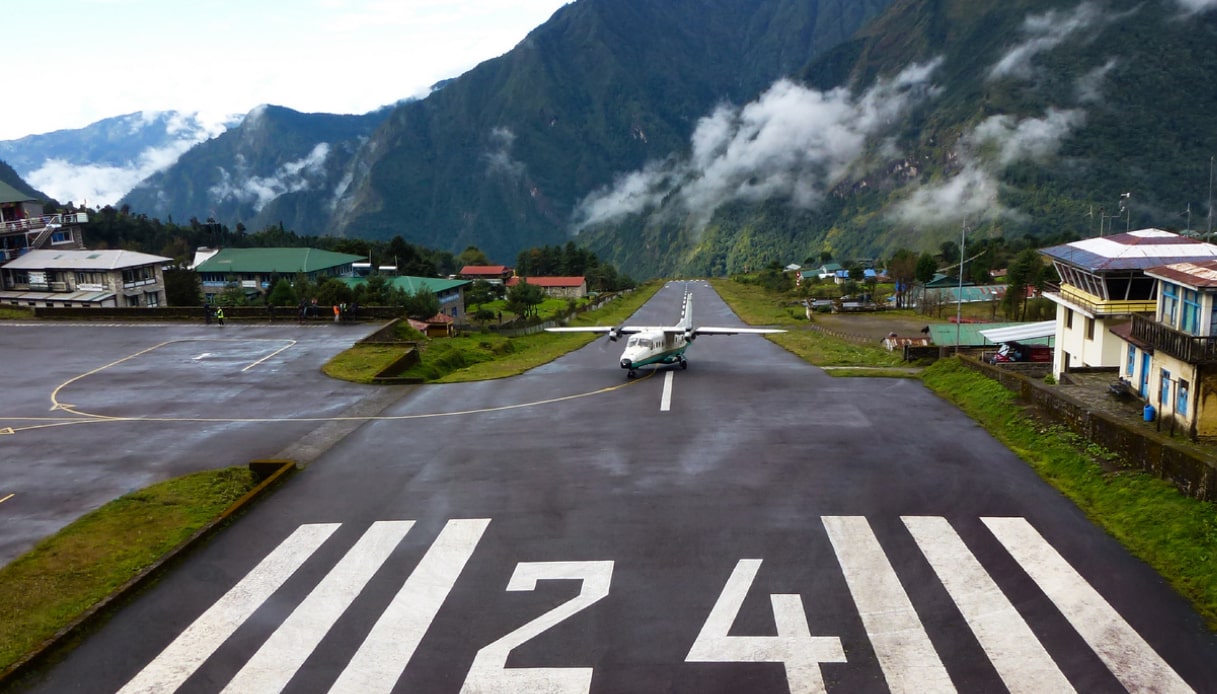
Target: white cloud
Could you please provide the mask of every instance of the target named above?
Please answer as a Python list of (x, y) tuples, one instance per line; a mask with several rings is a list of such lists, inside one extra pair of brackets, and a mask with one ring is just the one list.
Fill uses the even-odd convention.
[(1118, 61), (1113, 58), (1108, 60), (1105, 64), (1094, 69), (1079, 78), (1076, 82), (1077, 100), (1083, 103), (1096, 103), (1102, 101), (1102, 91), (1108, 75), (1118, 65)]
[(990, 70), (989, 79), (1008, 78), (1029, 79), (1033, 74), (1032, 62), (1034, 58), (1061, 45), (1075, 35), (1092, 28), (1107, 20), (1099, 6), (1092, 2), (1084, 2), (1069, 11), (1051, 10), (1042, 14), (1028, 16), (1024, 21), (1022, 31), (1027, 36), (1026, 40), (1009, 50)]
[(218, 200), (231, 198), (250, 203), (257, 212), (279, 195), (313, 189), (322, 182), (313, 180), (324, 175), (324, 164), (329, 152), (329, 144), (319, 142), (304, 158), (284, 164), (271, 176), (246, 176), (241, 171), (244, 167), (242, 161), (238, 161), (237, 174), (221, 168), (221, 182), (211, 187), (208, 192)]
[(487, 160), (489, 171), (503, 173), (512, 177), (518, 177), (524, 174), (525, 166), (522, 162), (513, 158), (511, 150), (516, 137), (513, 131), (506, 127), (495, 127), (490, 133), (491, 149), (482, 156)]
[(901, 222), (918, 226), (938, 226), (968, 221), (975, 222), (1013, 216), (1013, 212), (1000, 203), (1001, 184), (999, 174), (1006, 166), (1023, 161), (1043, 162), (1057, 153), (1063, 140), (1085, 122), (1085, 113), (1080, 110), (1049, 109), (1044, 117), (1018, 120), (1006, 114), (990, 117), (965, 134), (960, 141), (959, 158), (960, 170), (942, 181), (937, 181), (915, 188), (910, 196), (893, 207), (891, 216)]
[(1173, 0), (1185, 14), (1193, 14), (1206, 12), (1217, 8), (1217, 0)]
[(135, 161), (122, 166), (89, 165), (72, 162), (62, 159), (48, 159), (38, 168), (24, 177), (32, 186), (61, 202), (72, 202), (97, 207), (113, 204), (146, 178), (171, 166), (180, 156), (197, 142), (194, 138), (178, 140), (162, 148), (150, 148), (143, 151)]
[(574, 217), (576, 230), (654, 208), (669, 198), (700, 229), (721, 205), (737, 200), (753, 201), (783, 197), (798, 207), (811, 207), (820, 202), (829, 189), (857, 165), (872, 138), (895, 125), (900, 115), (931, 92), (928, 80), (938, 62), (908, 68), (892, 80), (881, 81), (858, 98), (844, 88), (823, 92), (780, 79), (756, 100), (740, 108), (724, 104), (699, 121), (692, 136), (690, 156), (648, 163), (643, 169), (617, 177), (613, 185), (590, 194), (577, 206)]

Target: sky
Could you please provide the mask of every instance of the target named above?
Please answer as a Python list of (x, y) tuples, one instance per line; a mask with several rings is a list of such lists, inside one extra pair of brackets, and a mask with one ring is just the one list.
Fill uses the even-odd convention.
[(27, 91), (23, 100), (9, 93), (0, 121), (0, 141), (86, 126), (101, 119), (141, 111), (198, 112), (219, 121), (228, 115), (246, 113), (260, 104), (274, 104), (304, 112), (365, 113), (406, 98), (425, 95), (433, 83), (459, 75), (483, 61), (506, 53), (565, 4), (564, 0), (19, 0), (5, 3), (5, 63), (11, 82)]

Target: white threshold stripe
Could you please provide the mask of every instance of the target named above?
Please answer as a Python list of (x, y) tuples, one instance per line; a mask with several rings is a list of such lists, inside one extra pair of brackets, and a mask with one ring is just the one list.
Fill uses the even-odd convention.
[(987, 517), (981, 520), (1028, 575), (1069, 621), (1107, 668), (1131, 692), (1181, 693), (1194, 691), (1119, 614), (1044, 538), (1037, 530), (1020, 517)]
[(668, 371), (665, 375), (664, 385), (661, 400), (661, 404), (660, 411), (670, 411), (672, 393), (672, 388), (674, 377), (674, 372)]
[(390, 603), (330, 690), (338, 693), (367, 694), (392, 691), (477, 545), (491, 519), (456, 519), (449, 521)]
[(849, 516), (823, 516), (822, 521), (842, 569), (849, 589), (891, 692), (916, 694), (952, 692), (956, 689), (899, 580), (865, 517)]
[(1131, 692), (1151, 691), (1156, 693), (1193, 692), (1191, 688), (1081, 575), (1023, 518), (981, 518), (986, 526), (1054, 604), (1126, 689)]
[(904, 523), (962, 615), (1011, 694), (1039, 694), (1043, 692), (1071, 692), (1075, 690), (1021, 616), (948, 522), (943, 517), (902, 517)]
[(120, 694), (171, 692), (177, 689), (220, 647), (316, 550), (338, 528), (340, 524), (310, 524), (299, 527), (240, 581), (187, 628), (149, 664), (120, 690)]
[(360, 539), (283, 622), (222, 691), (233, 694), (248, 692), (278, 692), (283, 690), (297, 671), (414, 525), (414, 521), (380, 521), (373, 524)]

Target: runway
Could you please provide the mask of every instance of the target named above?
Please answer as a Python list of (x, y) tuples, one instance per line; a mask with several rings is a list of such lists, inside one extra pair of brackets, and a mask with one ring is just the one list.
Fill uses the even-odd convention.
[[(628, 382), (617, 363), (620, 347), (600, 341), (514, 379), (416, 388), (367, 420), (126, 608), (29, 687), (30, 691), (551, 692), (1217, 691), (1217, 643), (1187, 603), (973, 422), (911, 379), (834, 379), (756, 335), (702, 336), (688, 349), (688, 371), (659, 369)], [(306, 406), (284, 394), (255, 400), (256, 421), (214, 421), (225, 431), (288, 437), (311, 424), (290, 418), (336, 415), (364, 394), (334, 385), (331, 395)], [(98, 422), (73, 428), (185, 427), (224, 412), (244, 391), (234, 387), (226, 397), (193, 404), (167, 400), (143, 415), (168, 420)], [(57, 396), (83, 417), (140, 417), (137, 397), (110, 404), (87, 379)], [(662, 289), (630, 322), (669, 326), (678, 316), (682, 285)], [(697, 323), (728, 326), (740, 323), (707, 285), (694, 283)], [(299, 394), (319, 386), (292, 367)], [(50, 436), (40, 429), (11, 438)], [(232, 362), (253, 363), (254, 352)]]

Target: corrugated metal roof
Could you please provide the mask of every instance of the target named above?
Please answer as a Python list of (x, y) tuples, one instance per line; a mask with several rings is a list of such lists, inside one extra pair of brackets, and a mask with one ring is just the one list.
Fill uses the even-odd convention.
[(1097, 237), (1043, 249), (1041, 253), (1059, 262), (1093, 272), (1128, 270), (1144, 270), (1153, 267), (1183, 262), (1217, 258), (1217, 245), (1158, 229), (1144, 229), (1110, 236)]
[[(1004, 323), (965, 323), (957, 326), (953, 324), (929, 324), (931, 339), (935, 345), (946, 346), (955, 346), (958, 333), (958, 344), (963, 346), (984, 345), (992, 345), (997, 343), (985, 337), (982, 331), (989, 331), (1001, 328), (1008, 328), (1028, 324), (1008, 322)], [(1019, 341), (1028, 344), (1048, 344), (1050, 338), (1035, 338)]]
[(512, 287), (517, 285), (522, 282), (541, 287), (578, 287), (584, 284), (586, 280), (581, 276), (576, 277), (513, 277), (507, 280), (507, 286)]
[(1146, 275), (1197, 288), (1217, 287), (1217, 260), (1209, 260), (1211, 261), (1179, 263), (1146, 269)]
[(96, 302), (105, 300), (116, 296), (113, 292), (80, 291), (65, 293), (15, 291), (0, 291), (0, 300), (64, 301), (79, 302)]
[[(440, 278), (415, 277), (409, 276), (387, 277), (389, 286), (402, 289), (407, 292), (412, 294), (424, 287), (436, 295), (462, 286), (472, 285), (472, 280), (452, 280)], [(339, 278), (351, 288), (368, 283), (368, 277), (355, 277), (353, 278)]]
[(1054, 337), (1056, 328), (1056, 320), (1027, 323), (998, 328), (983, 329), (979, 331), (982, 336), (995, 343), (1011, 341), (1024, 341), (1047, 337)]
[(30, 251), (3, 265), (7, 269), (37, 270), (41, 269), (72, 270), (113, 270), (172, 262), (171, 258), (124, 250), (61, 250), (45, 249)]
[(277, 273), (289, 275), (299, 272), (311, 273), (364, 260), (366, 256), (357, 255), (307, 248), (226, 248), (197, 265), (195, 269), (201, 273)]

